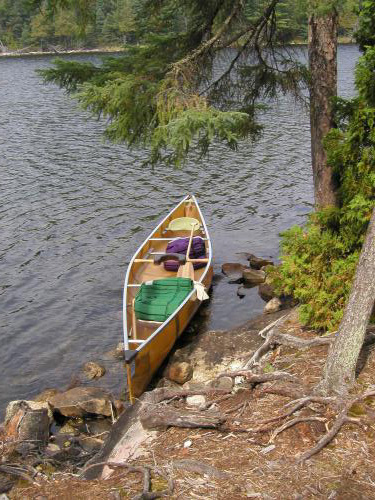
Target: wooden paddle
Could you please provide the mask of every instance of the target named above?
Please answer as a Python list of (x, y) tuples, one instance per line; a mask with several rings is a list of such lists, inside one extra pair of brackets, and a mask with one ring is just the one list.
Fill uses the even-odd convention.
[(186, 263), (182, 266), (180, 266), (177, 273), (177, 277), (188, 278), (189, 278), (194, 281), (194, 269), (193, 264), (191, 261), (190, 257), (189, 257), (193, 239), (195, 223), (191, 223), (192, 227), (189, 241), (186, 256)]

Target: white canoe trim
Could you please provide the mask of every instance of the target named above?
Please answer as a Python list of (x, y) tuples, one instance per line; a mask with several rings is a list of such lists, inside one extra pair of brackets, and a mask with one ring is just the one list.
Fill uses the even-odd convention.
[[(129, 274), (135, 258), (138, 253), (147, 241), (151, 239), (153, 235), (158, 229), (167, 219), (171, 213), (175, 210), (182, 204), (190, 200), (193, 200), (199, 212), (204, 229), (207, 236), (208, 245), (209, 259), (206, 268), (199, 281), (202, 282), (206, 276), (212, 264), (212, 246), (206, 224), (198, 203), (194, 195), (187, 195), (180, 203), (173, 208), (152, 232), (148, 238), (142, 242), (134, 254), (128, 266), (125, 278), (123, 293), (123, 323), (124, 345), (124, 350), (129, 350), (129, 340), (127, 326), (127, 304), (126, 295), (128, 286), (138, 286), (134, 284), (128, 285)], [(190, 293), (169, 318), (159, 326), (151, 336), (144, 340), (140, 346), (135, 350), (138, 352), (162, 331), (165, 327), (185, 305), (196, 292), (194, 288)]]

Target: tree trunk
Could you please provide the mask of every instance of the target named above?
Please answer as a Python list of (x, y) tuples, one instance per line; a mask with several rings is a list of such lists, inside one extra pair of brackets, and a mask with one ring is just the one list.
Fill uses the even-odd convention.
[(330, 349), (325, 366), (324, 377), (319, 387), (324, 393), (336, 393), (344, 396), (355, 381), (355, 371), (358, 358), (364, 339), (366, 330), (371, 314), (375, 299), (375, 209), (374, 207), (370, 223), (357, 267), (352, 288), (336, 338)]
[(308, 43), (309, 67), (311, 76), (310, 91), (310, 108), (311, 142), (312, 163), (315, 199), (316, 207), (319, 208), (336, 205), (336, 195), (334, 182), (332, 178), (332, 170), (327, 164), (327, 157), (323, 145), (323, 139), (333, 125), (333, 117), (331, 99), (337, 95), (337, 28), (338, 18), (337, 13), (334, 9), (326, 16), (313, 14), (309, 17), (309, 32)]

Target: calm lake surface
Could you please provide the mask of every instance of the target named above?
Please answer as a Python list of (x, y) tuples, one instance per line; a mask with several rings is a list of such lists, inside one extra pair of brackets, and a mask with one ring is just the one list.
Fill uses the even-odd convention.
[[(162, 217), (186, 194), (193, 193), (197, 196), (213, 240), (215, 273), (212, 297), (204, 319), (196, 320), (196, 329), (226, 329), (240, 324), (262, 311), (265, 303), (258, 297), (256, 288), (241, 301), (236, 294), (237, 286), (229, 284), (221, 272), (222, 263), (240, 259), (239, 251), (277, 258), (279, 251), (279, 233), (294, 224), (301, 224), (312, 207), (313, 199), (310, 153), (309, 121), (306, 112), (289, 97), (282, 97), (263, 114), (262, 121), (266, 126), (262, 139), (255, 145), (244, 143), (236, 154), (218, 144), (205, 161), (191, 160), (183, 170), (144, 167), (145, 151), (128, 151), (126, 147), (102, 142), (103, 123), (88, 118), (64, 92), (53, 86), (44, 86), (34, 70), (51, 65), (51, 56), (19, 59), (0, 59), (0, 361), (0, 416), (9, 400), (32, 397), (47, 387), (65, 388), (87, 360), (101, 360), (109, 373), (96, 384), (117, 392), (124, 386), (124, 377), (119, 363), (104, 355), (122, 340), (121, 307), (122, 286), (127, 265), (133, 253)], [(353, 68), (359, 54), (356, 46), (341, 46), (339, 52), (339, 94), (346, 97), (353, 95)], [(74, 59), (91, 60), (92, 56), (79, 56)]]

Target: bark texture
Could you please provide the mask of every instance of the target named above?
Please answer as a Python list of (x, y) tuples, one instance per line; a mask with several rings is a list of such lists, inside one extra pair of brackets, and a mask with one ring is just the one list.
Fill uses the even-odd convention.
[(324, 375), (320, 388), (324, 393), (336, 393), (340, 395), (345, 395), (350, 387), (354, 384), (357, 360), (365, 338), (366, 328), (370, 318), (375, 299), (375, 209), (374, 207), (370, 223), (357, 267), (352, 288), (336, 338), (330, 349), (325, 366)]
[(336, 205), (336, 190), (332, 175), (332, 170), (327, 164), (327, 157), (323, 145), (323, 139), (333, 125), (333, 119), (331, 99), (337, 95), (337, 30), (338, 18), (336, 10), (332, 10), (329, 14), (322, 16), (312, 14), (309, 19), (309, 46), (308, 50), (309, 60), (309, 67), (311, 75), (310, 94), (311, 149), (315, 200), (317, 208)]

